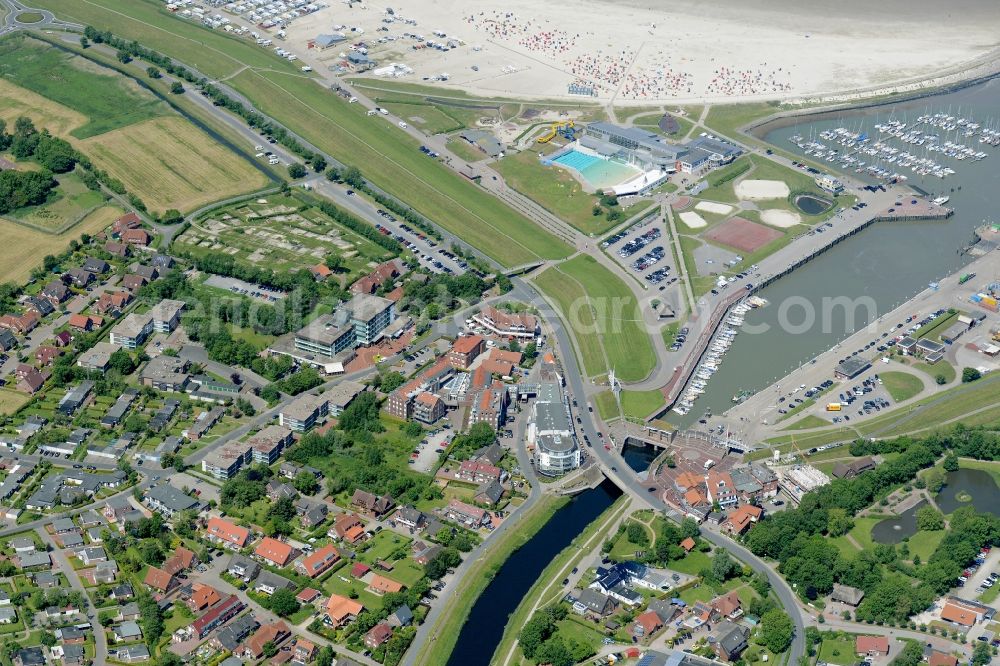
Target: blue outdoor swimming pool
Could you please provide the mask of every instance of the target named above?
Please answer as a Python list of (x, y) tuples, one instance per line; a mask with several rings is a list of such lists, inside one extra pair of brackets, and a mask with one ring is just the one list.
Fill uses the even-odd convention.
[(628, 165), (574, 150), (570, 151), (552, 160), (552, 162), (577, 171), (595, 189), (602, 189), (609, 188), (622, 183), (639, 174), (640, 171)]

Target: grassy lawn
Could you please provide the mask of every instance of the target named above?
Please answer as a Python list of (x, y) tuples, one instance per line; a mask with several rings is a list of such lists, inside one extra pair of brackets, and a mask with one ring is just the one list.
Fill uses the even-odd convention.
[(923, 361), (915, 362), (911, 366), (927, 374), (936, 381), (939, 375), (945, 377), (945, 384), (949, 384), (955, 381), (957, 374), (956, 368), (943, 359), (935, 364), (929, 364)]
[(875, 546), (871, 536), (872, 528), (884, 518), (880, 517), (855, 517), (854, 522), (855, 524), (848, 534), (863, 548), (867, 549)]
[(494, 165), (511, 187), (532, 199), (543, 207), (581, 231), (593, 235), (601, 235), (618, 223), (609, 221), (604, 215), (593, 216), (592, 210), (597, 200), (595, 196), (585, 191), (581, 184), (566, 170), (556, 166), (543, 166), (534, 150), (525, 151), (505, 157)]
[(0, 389), (0, 414), (11, 414), (31, 400), (31, 396), (18, 391), (6, 389)]
[(955, 311), (948, 313), (921, 327), (911, 336), (915, 339), (926, 338), (939, 342), (941, 333), (947, 330), (957, 319), (960, 313)]
[(426, 642), (421, 651), (414, 656), (416, 665), (445, 663), (453, 649), (462, 628), (474, 603), (493, 578), (496, 571), (513, 552), (532, 538), (568, 499), (543, 495), (541, 499), (518, 519), (519, 524), (516, 529), (509, 530), (493, 543), (487, 553), (472, 565), (463, 580), (463, 584), (450, 603), (438, 617), (431, 630), (432, 640)]
[(82, 139), (169, 113), (168, 107), (151, 95), (143, 94), (127, 86), (126, 82), (118, 76), (94, 72), (93, 66), (84, 67), (78, 58), (55, 49), (40, 41), (19, 35), (6, 38), (0, 45), (0, 76), (16, 84), (85, 115), (88, 121), (71, 132), (74, 137)]
[(782, 429), (784, 431), (809, 429), (814, 428), (828, 426), (829, 422), (815, 415), (807, 415), (807, 416), (789, 425)]
[(936, 531), (918, 531), (908, 539), (907, 543), (910, 553), (910, 560), (915, 555), (919, 555), (922, 560), (926, 562), (942, 540), (945, 534), (945, 530), (938, 530)]
[(677, 595), (678, 597), (690, 606), (697, 602), (708, 602), (716, 596), (712, 587), (702, 584), (685, 589)]
[(11, 217), (15, 220), (44, 231), (56, 233), (82, 218), (102, 205), (105, 199), (103, 195), (87, 188), (76, 171), (56, 176), (59, 185), (50, 196), (50, 200), (40, 205), (23, 208), (12, 213)]
[(635, 381), (646, 377), (654, 368), (656, 359), (651, 342), (645, 330), (635, 296), (621, 279), (587, 255), (581, 255), (558, 266), (547, 270), (535, 279), (536, 283), (555, 302), (566, 325), (573, 330), (580, 355), (587, 373), (592, 376), (607, 372), (611, 365), (623, 381)]
[(451, 136), (446, 143), (446, 147), (452, 152), (460, 158), (469, 162), (476, 162), (485, 158), (487, 155), (473, 146), (459, 136)]
[[(626, 417), (631, 417), (637, 419), (644, 419), (657, 409), (664, 405), (663, 394), (656, 390), (638, 391), (623, 390), (620, 395), (622, 410)], [(611, 391), (605, 391), (596, 395), (596, 404), (602, 419), (606, 420), (618, 417), (619, 413), (617, 404)]]
[(696, 550), (692, 550), (683, 558), (669, 563), (668, 568), (690, 575), (697, 575), (704, 568), (711, 566), (711, 562), (709, 554)]
[(824, 638), (820, 647), (818, 656), (818, 660), (842, 666), (850, 666), (857, 661), (855, 654), (855, 642), (853, 638), (849, 637), (841, 638)]
[(463, 128), (465, 124), (448, 115), (439, 107), (429, 104), (423, 104), (412, 102), (378, 100), (381, 106), (387, 108), (390, 112), (412, 124), (428, 134), (438, 134), (451, 132)]
[[(851, 558), (856, 555), (860, 551), (848, 540), (846, 536), (841, 536), (829, 540), (840, 552), (845, 558)], [(821, 465), (819, 469), (823, 469)]]
[[(647, 538), (646, 544), (640, 544), (632, 542), (624, 531), (617, 535), (612, 549), (609, 554), (609, 558), (619, 561), (634, 559), (636, 551), (647, 550), (654, 537), (650, 527), (646, 525), (643, 525)], [(642, 524), (641, 522), (629, 520), (625, 524), (627, 525), (631, 523)]]
[(592, 650), (596, 650), (601, 646), (604, 634), (595, 627), (597, 626), (572, 614), (566, 618), (556, 623), (556, 634), (566, 641), (571, 639), (583, 644), (590, 646)]
[(891, 371), (878, 374), (885, 388), (896, 402), (900, 402), (911, 398), (920, 393), (923, 389), (923, 383), (920, 378), (911, 374), (897, 371)]

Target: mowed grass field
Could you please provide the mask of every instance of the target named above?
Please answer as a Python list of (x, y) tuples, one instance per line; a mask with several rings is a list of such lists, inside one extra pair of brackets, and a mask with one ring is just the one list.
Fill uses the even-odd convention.
[(556, 166), (545, 166), (540, 163), (536, 150), (532, 149), (504, 157), (493, 165), (509, 185), (584, 233), (601, 235), (620, 222), (609, 222), (605, 215), (594, 216), (591, 211), (598, 200), (595, 196), (585, 191), (579, 182), (567, 171)]
[(587, 375), (594, 376), (614, 368), (619, 378), (625, 381), (636, 381), (645, 378), (655, 367), (655, 354), (634, 294), (622, 280), (589, 256), (582, 255), (547, 270), (535, 279), (536, 284), (555, 302), (566, 325), (574, 332)]
[(39, 264), (44, 256), (62, 251), (71, 240), (85, 233), (92, 234), (102, 230), (124, 212), (120, 208), (112, 206), (104, 206), (89, 214), (82, 220), (64, 233), (56, 234), (33, 230), (10, 220), (0, 218), (0, 236), (4, 241), (5, 249), (0, 255), (0, 282), (11, 282), (20, 283), (27, 280), (32, 269)]
[(88, 120), (71, 131), (72, 136), (82, 139), (169, 113), (169, 107), (153, 96), (143, 91), (126, 79), (119, 77), (80, 58), (55, 49), (45, 43), (19, 34), (0, 40), (0, 76), (81, 114)]
[(211, 202), (263, 187), (268, 181), (264, 174), (179, 116), (149, 120), (97, 136), (80, 143), (80, 148), (97, 164), (123, 182), (128, 190), (141, 198), (152, 210), (174, 209), (189, 211)]
[(249, 42), (171, 16), (160, 3), (144, 0), (122, 3), (117, 0), (40, 0), (40, 6), (64, 18), (110, 30), (177, 59), (211, 77), (228, 77), (227, 83), (250, 100), (258, 108), (321, 149), (348, 164), (356, 165), (378, 186), (414, 206), (422, 214), (505, 265), (517, 265), (541, 258), (564, 258), (570, 254), (570, 247), (476, 186), (418, 151), (419, 142), (379, 118), (367, 118), (361, 105), (351, 105), (297, 70), (294, 66)]

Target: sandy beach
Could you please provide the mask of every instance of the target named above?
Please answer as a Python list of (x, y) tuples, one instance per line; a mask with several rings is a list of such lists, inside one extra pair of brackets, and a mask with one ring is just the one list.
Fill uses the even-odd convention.
[[(653, 103), (833, 97), (857, 90), (876, 92), (941, 76), (984, 59), (999, 45), (1000, 3), (959, 0), (942, 6), (929, 0), (890, 0), (874, 5), (856, 0), (833, 3), (787, 0), (717, 0), (708, 6), (697, 0), (677, 0), (660, 9), (647, 0), (583, 0), (568, 8), (519, 0), (497, 3), (481, 0), (406, 0), (392, 4), (394, 15), (388, 16), (383, 5), (346, 5), (339, 2), (289, 25), (286, 43), (299, 48), (319, 34), (343, 30), (351, 39), (343, 45), (308, 55), (332, 63), (354, 43), (365, 41), (378, 64), (403, 63), (414, 70), (400, 81), (428, 83), (478, 96), (587, 100), (568, 93), (570, 85), (593, 91), (597, 99), (627, 106)], [(454, 40), (459, 46), (446, 52), (428, 48), (413, 50), (414, 40), (405, 33), (439, 41)], [(378, 37), (396, 38), (376, 45)]]

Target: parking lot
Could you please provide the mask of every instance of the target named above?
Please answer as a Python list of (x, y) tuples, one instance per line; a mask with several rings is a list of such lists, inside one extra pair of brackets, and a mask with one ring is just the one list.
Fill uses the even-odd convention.
[(446, 423), (442, 429), (433, 431), (418, 444), (415, 450), (416, 455), (411, 454), (410, 463), (416, 471), (427, 473), (433, 470), (445, 449), (450, 442), (453, 435), (450, 425)]
[(266, 303), (275, 302), (285, 297), (285, 293), (281, 291), (250, 283), (234, 278), (215, 275), (211, 275), (205, 280), (204, 284), (229, 291), (235, 294), (243, 295)]
[(663, 226), (660, 219), (656, 218), (645, 223), (632, 226), (605, 239), (601, 245), (623, 268), (640, 275), (642, 280), (651, 287), (657, 287), (662, 292), (667, 286), (679, 280), (672, 254), (668, 252), (663, 237)]
[(459, 275), (463, 274), (468, 267), (466, 262), (452, 253), (448, 248), (443, 247), (435, 240), (428, 237), (421, 231), (399, 220), (389, 212), (380, 208), (375, 211), (382, 220), (375, 225), (380, 233), (391, 236), (410, 250), (422, 265), (433, 272)]

